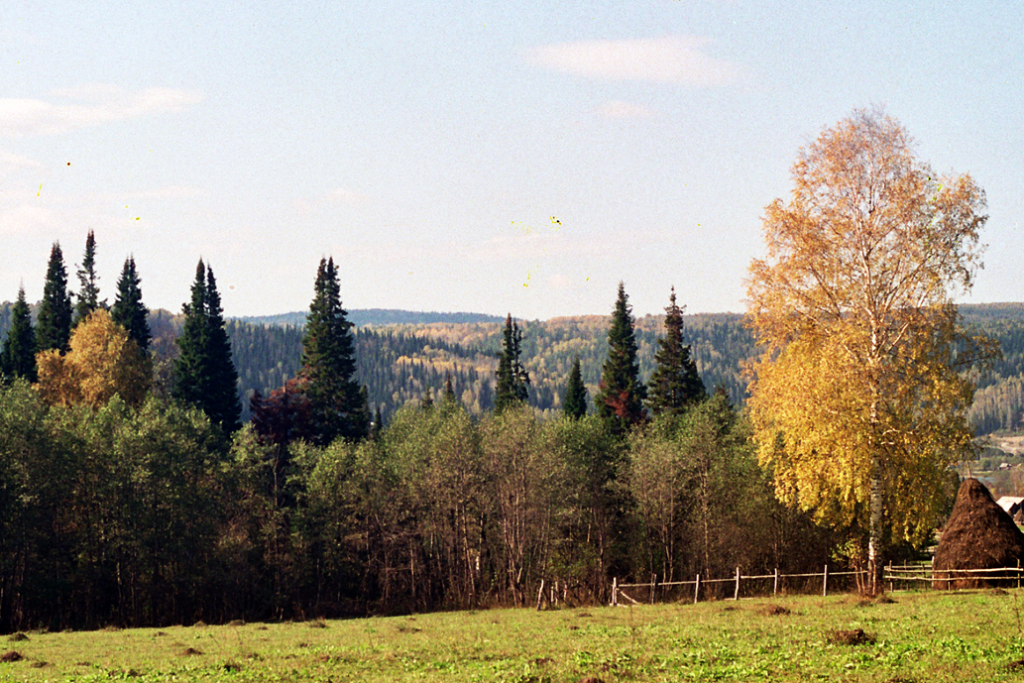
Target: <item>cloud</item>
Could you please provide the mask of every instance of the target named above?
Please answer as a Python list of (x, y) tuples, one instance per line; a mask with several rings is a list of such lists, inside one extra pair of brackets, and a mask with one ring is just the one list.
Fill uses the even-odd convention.
[(179, 111), (202, 100), (202, 95), (196, 92), (164, 88), (151, 88), (133, 92), (126, 92), (116, 86), (104, 84), (92, 84), (68, 89), (54, 91), (49, 94), (55, 100), (70, 100), (62, 103), (33, 99), (0, 98), (0, 136), (11, 138), (65, 133), (75, 129), (95, 126), (158, 113)]
[(617, 100), (612, 100), (602, 104), (595, 109), (596, 113), (603, 118), (614, 119), (628, 119), (649, 118), (655, 115), (656, 112), (643, 106)]
[(710, 42), (707, 38), (692, 36), (666, 36), (657, 38), (626, 40), (606, 40), (584, 41), (536, 47), (527, 51), (526, 58), (528, 62), (553, 70), (594, 79), (622, 81), (627, 80), (647, 81), (707, 87), (724, 85), (735, 81), (739, 75), (739, 67), (732, 62), (716, 59), (705, 53), (704, 49)]

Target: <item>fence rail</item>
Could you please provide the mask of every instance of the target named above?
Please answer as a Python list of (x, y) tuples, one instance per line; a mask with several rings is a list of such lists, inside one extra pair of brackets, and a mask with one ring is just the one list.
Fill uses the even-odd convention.
[[(642, 604), (642, 600), (636, 599), (623, 589), (628, 589), (636, 595), (640, 596), (639, 590), (648, 592), (648, 602), (655, 603), (660, 589), (665, 595), (670, 588), (693, 586), (692, 602), (697, 603), (702, 597), (702, 587), (718, 584), (734, 584), (733, 599), (740, 599), (742, 582), (772, 580), (772, 595), (778, 595), (781, 581), (788, 579), (810, 579), (821, 578), (821, 595), (828, 596), (830, 577), (867, 576), (868, 572), (864, 570), (842, 571), (830, 571), (826, 564), (821, 572), (780, 574), (777, 568), (772, 574), (743, 575), (739, 566), (733, 576), (728, 578), (702, 578), (698, 573), (694, 580), (658, 582), (656, 574), (649, 583), (619, 583), (618, 578), (613, 578), (611, 590), (611, 606), (617, 606), (621, 597), (634, 604)], [(888, 565), (883, 570), (883, 582), (888, 582), (891, 591), (907, 587), (919, 581), (932, 584), (951, 583), (975, 577), (988, 580), (1016, 581), (1019, 589), (1024, 578), (1024, 570), (1021, 566), (983, 569), (935, 569), (930, 564), (896, 566)]]

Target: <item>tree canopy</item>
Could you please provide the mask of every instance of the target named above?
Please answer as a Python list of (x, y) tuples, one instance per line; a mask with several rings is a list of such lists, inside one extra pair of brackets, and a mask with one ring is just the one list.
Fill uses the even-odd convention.
[(665, 336), (659, 339), (659, 348), (655, 355), (656, 367), (648, 382), (648, 405), (654, 415), (665, 413), (679, 415), (690, 406), (706, 397), (706, 391), (691, 353), (690, 345), (685, 344), (684, 330), (683, 309), (677, 305), (675, 292), (673, 287), (670, 297), (670, 305), (665, 309), (666, 313), (664, 324)]
[(67, 272), (64, 262), (62, 251), (58, 242), (53, 243), (48, 264), (43, 295), (37, 316), (36, 331), (37, 346), (40, 351), (51, 349), (55, 349), (62, 353), (68, 351), (72, 321), (72, 301), (67, 286)]
[(191, 301), (183, 306), (185, 321), (181, 336), (177, 340), (180, 353), (174, 364), (173, 396), (203, 410), (213, 422), (228, 432), (234, 432), (239, 426), (240, 407), (237, 389), (238, 375), (233, 363), (230, 341), (226, 333), (220, 299), (212, 269), (200, 259), (191, 291)]
[(95, 268), (96, 245), (94, 231), (90, 230), (87, 235), (85, 250), (82, 263), (77, 272), (80, 284), (75, 307), (73, 324), (77, 325), (88, 317), (90, 313), (100, 308), (106, 308), (106, 302), (99, 299), (99, 288), (98, 283), (99, 277), (96, 273)]
[(638, 348), (634, 328), (634, 321), (624, 288), (624, 284), (620, 281), (616, 301), (608, 334), (608, 356), (603, 365), (599, 391), (595, 401), (598, 415), (611, 422), (614, 432), (622, 434), (630, 427), (643, 421), (645, 417), (643, 402), (646, 397), (646, 389), (640, 378), (640, 370), (637, 355)]
[(529, 375), (521, 361), (521, 352), (522, 331), (509, 313), (503, 331), (502, 348), (496, 373), (495, 410), (499, 412), (511, 406), (528, 401)]
[(0, 354), (0, 366), (5, 382), (18, 376), (30, 382), (36, 381), (37, 373), (36, 357), (37, 345), (35, 331), (31, 323), (30, 310), (25, 298), (24, 287), (20, 287), (16, 302), (12, 309), (12, 321)]
[(930, 533), (944, 500), (947, 465), (972, 453), (972, 435), (965, 418), (974, 388), (958, 371), (990, 350), (984, 339), (967, 337), (960, 329), (952, 294), (969, 289), (980, 261), (979, 232), (986, 219), (984, 193), (968, 175), (941, 177), (915, 156), (909, 133), (896, 121), (878, 111), (859, 111), (823, 133), (800, 153), (793, 169), (794, 186), (789, 203), (777, 200), (767, 207), (763, 223), (768, 259), (753, 261), (748, 286), (751, 322), (762, 351), (755, 365), (750, 404), (761, 463), (773, 471), (779, 498), (816, 512), (819, 519), (868, 537), (868, 561), (875, 578), (884, 564), (884, 538), (920, 542)]
[(587, 390), (582, 380), (579, 356), (576, 356), (571, 367), (562, 403), (563, 413), (567, 418), (578, 419), (584, 417), (587, 411)]
[(355, 348), (347, 313), (342, 307), (337, 267), (330, 258), (321, 260), (314, 285), (315, 293), (307, 320), (303, 342), (301, 378), (305, 381), (304, 391), (309, 401), (314, 443), (327, 445), (339, 436), (348, 439), (360, 439), (368, 435), (370, 420), (369, 408), (356, 376)]
[(133, 256), (129, 256), (125, 261), (117, 285), (117, 291), (114, 303), (110, 310), (111, 318), (125, 329), (142, 351), (148, 351), (151, 338), (151, 333), (148, 322), (148, 310), (142, 302), (141, 279), (138, 274)]
[(149, 385), (151, 371), (146, 357), (122, 327), (116, 324), (105, 310), (97, 309), (78, 325), (72, 334), (69, 353), (62, 355), (54, 349), (40, 352), (37, 360), (39, 368), (39, 391), (48, 404), (69, 406), (83, 404), (97, 409), (117, 394), (127, 405), (138, 407), (144, 399)]

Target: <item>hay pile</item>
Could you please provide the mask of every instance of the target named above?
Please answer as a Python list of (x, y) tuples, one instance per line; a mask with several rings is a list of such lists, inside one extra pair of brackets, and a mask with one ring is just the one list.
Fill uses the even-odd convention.
[[(935, 579), (955, 578), (956, 573), (947, 570), (1016, 567), (1024, 558), (1024, 536), (1009, 515), (995, 503), (988, 489), (976, 479), (966, 479), (960, 486), (952, 513), (943, 531), (933, 564)], [(934, 581), (933, 588), (969, 588), (998, 585), (1009, 583), (995, 578), (986, 579), (975, 576), (954, 581)]]

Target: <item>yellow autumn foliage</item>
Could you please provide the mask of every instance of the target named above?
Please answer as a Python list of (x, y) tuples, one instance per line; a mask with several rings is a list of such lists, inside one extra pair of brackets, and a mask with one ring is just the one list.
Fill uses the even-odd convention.
[(101, 309), (93, 312), (75, 328), (71, 337), (69, 352), (62, 356), (54, 350), (38, 353), (37, 360), (39, 381), (38, 388), (44, 400), (53, 405), (73, 405), (84, 404), (95, 407), (105, 404), (117, 393), (128, 405), (140, 405), (148, 389), (151, 375), (149, 360), (123, 328), (114, 322), (106, 311)]
[(752, 263), (748, 285), (750, 323), (762, 351), (752, 368), (750, 411), (761, 463), (773, 473), (778, 496), (836, 527), (869, 534), (869, 560), (876, 572), (885, 537), (919, 543), (928, 537), (949, 494), (949, 464), (972, 454), (972, 435), (965, 417), (974, 391), (960, 370), (993, 352), (990, 342), (963, 333), (952, 296), (969, 289), (980, 260), (979, 231), (986, 219), (984, 194), (968, 175), (942, 178), (914, 156), (910, 136), (895, 120), (877, 111), (860, 111), (824, 132), (801, 152), (793, 169), (794, 186), (790, 202), (776, 201), (767, 207), (763, 223), (768, 256)]

